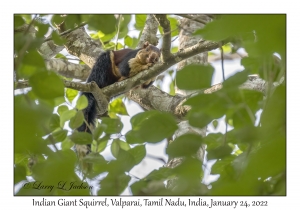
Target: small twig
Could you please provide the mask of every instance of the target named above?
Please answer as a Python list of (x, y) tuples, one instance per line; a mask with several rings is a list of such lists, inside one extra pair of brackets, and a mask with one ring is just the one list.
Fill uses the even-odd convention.
[(128, 172), (128, 176), (129, 174), (132, 178), (133, 177), (138, 180), (140, 180), (142, 179)]
[(35, 20), (37, 17), (37, 15), (35, 15), (33, 19), (31, 21), (29, 25), (25, 31), (24, 34), (26, 35), (28, 32), (30, 28), (33, 24)]
[(223, 83), (225, 81), (225, 77), (224, 64), (224, 52), (222, 46), (220, 47), (221, 53), (221, 65), (222, 69)]
[(83, 118), (84, 122), (90, 131), (94, 130), (92, 128), (85, 118), (84, 119)]
[(168, 163), (162, 158), (161, 158), (151, 155), (147, 154), (146, 158), (147, 157), (155, 160), (157, 160), (165, 164)]
[[(221, 53), (221, 64), (222, 70), (223, 82), (225, 82), (225, 77), (224, 62), (224, 52), (222, 46), (220, 47)], [(226, 116), (225, 119), (225, 130), (224, 141), (224, 145), (226, 144), (227, 134), (228, 125), (226, 121)]]
[(173, 42), (180, 37), (178, 36), (177, 36), (172, 40), (170, 41)]
[(122, 16), (120, 13), (118, 20), (119, 18), (118, 23), (117, 32), (116, 37), (117, 35), (116, 39), (115, 44), (115, 50), (117, 50), (117, 46), (119, 35), (120, 25)]

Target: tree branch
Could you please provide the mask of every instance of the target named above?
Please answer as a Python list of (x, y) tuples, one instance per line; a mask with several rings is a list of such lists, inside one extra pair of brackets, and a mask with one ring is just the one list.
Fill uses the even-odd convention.
[(138, 48), (144, 47), (143, 46), (146, 41), (147, 41), (151, 44), (156, 46), (158, 43), (158, 39), (156, 36), (157, 31), (158, 27), (159, 24), (157, 20), (154, 16), (155, 15), (148, 15), (146, 21), (143, 31), (141, 35), (140, 40), (138, 44)]
[(97, 43), (93, 41), (89, 35), (88, 35), (83, 27), (81, 27), (65, 35), (63, 35), (67, 40), (66, 44), (65, 42), (65, 47), (68, 52), (73, 55), (77, 57), (81, 60), (91, 68), (92, 68), (98, 57), (99, 57), (100, 53), (104, 52)]
[(184, 14), (175, 14), (175, 15), (190, 19), (191, 20), (195, 21), (202, 24), (207, 25), (205, 24), (209, 23), (201, 19), (197, 16), (188, 15)]
[(180, 104), (184, 101), (185, 97), (181, 95), (178, 95), (172, 96), (165, 92), (154, 86), (152, 86), (147, 89), (142, 89), (144, 88), (139, 87), (130, 91), (126, 93), (126, 96), (137, 103), (142, 107), (147, 110), (158, 110), (170, 113), (174, 115), (177, 119), (179, 121), (183, 120), (188, 110), (187, 106), (183, 106)]
[(169, 20), (168, 20), (166, 15), (155, 15), (155, 16), (160, 24), (160, 26), (162, 26), (164, 34), (163, 33), (163, 37), (162, 50), (161, 48), (162, 54), (162, 59), (164, 63), (171, 55), (170, 51), (171, 45), (171, 29)]
[(43, 44), (38, 48), (38, 52), (42, 55), (44, 59), (48, 59), (53, 58), (53, 57), (64, 49), (64, 46), (60, 46), (55, 44), (52, 40), (49, 41), (41, 43)]
[[(57, 35), (62, 36), (63, 36), (67, 34), (72, 32), (73, 31), (86, 25), (87, 23), (84, 22), (79, 25), (71, 29), (69, 29)], [(51, 36), (45, 39), (44, 38), (44, 42), (46, 42), (52, 40), (52, 37)]]
[(87, 79), (91, 71), (91, 70), (88, 65), (83, 65), (71, 63), (64, 59), (49, 59), (51, 60), (46, 60), (46, 66), (48, 70), (52, 70), (63, 76), (70, 78), (74, 78), (78, 79), (83, 80), (83, 81)]

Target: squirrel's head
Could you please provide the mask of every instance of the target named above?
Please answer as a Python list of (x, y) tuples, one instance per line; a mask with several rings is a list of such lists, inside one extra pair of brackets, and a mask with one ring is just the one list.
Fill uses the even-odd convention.
[(160, 49), (153, 45), (149, 44), (148, 40), (147, 42), (144, 43), (143, 47), (138, 53), (140, 60), (142, 64), (152, 63), (154, 64), (158, 62), (160, 57), (161, 53)]

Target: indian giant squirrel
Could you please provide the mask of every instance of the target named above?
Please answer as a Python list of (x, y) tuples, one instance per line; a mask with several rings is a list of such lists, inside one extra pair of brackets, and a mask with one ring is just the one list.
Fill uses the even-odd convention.
[[(147, 69), (159, 61), (160, 56), (161, 52), (156, 46), (152, 45), (147, 42), (145, 42), (142, 48), (136, 49), (124, 49), (116, 51), (108, 50), (100, 54), (95, 63), (87, 80), (87, 82), (94, 81), (101, 88), (108, 86), (114, 83), (133, 76), (138, 73), (142, 71)], [(81, 94), (86, 96), (88, 100), (88, 105), (83, 111), (85, 119), (89, 125), (94, 125), (96, 119), (97, 111), (96, 107), (97, 103), (92, 93), (82, 92)], [(91, 132), (85, 122), (78, 128), (78, 131), (91, 133)], [(149, 87), (153, 82), (151, 79), (141, 86), (145, 88)], [(91, 149), (91, 145), (88, 145), (88, 154)]]

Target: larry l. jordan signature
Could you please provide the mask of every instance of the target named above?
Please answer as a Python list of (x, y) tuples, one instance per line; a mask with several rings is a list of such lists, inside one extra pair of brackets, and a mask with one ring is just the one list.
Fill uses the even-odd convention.
[(33, 182), (26, 182), (23, 186), (24, 189), (28, 189), (45, 190), (50, 190), (50, 193), (54, 188), (64, 190), (64, 191), (77, 190), (87, 189), (91, 190), (93, 187), (94, 186), (89, 186), (87, 183), (83, 182), (78, 182), (74, 181), (70, 182), (66, 181), (59, 181), (56, 185), (50, 184), (46, 184), (42, 182), (44, 181), (37, 181)]

